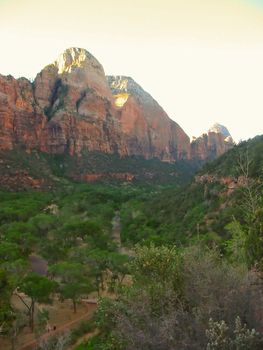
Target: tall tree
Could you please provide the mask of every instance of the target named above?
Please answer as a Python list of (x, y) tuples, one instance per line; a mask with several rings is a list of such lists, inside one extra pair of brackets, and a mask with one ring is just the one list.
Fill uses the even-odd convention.
[(59, 292), (62, 300), (68, 299), (72, 300), (74, 312), (75, 314), (77, 310), (77, 303), (82, 296), (86, 296), (94, 289), (86, 271), (84, 266), (78, 263), (66, 262), (60, 262), (50, 267), (49, 272), (60, 278), (59, 279)]
[[(57, 284), (55, 281), (52, 281), (47, 278), (43, 276), (38, 275), (34, 273), (30, 273), (24, 278), (22, 280), (18, 287), (18, 291), (17, 295), (23, 303), (27, 309), (29, 318), (29, 325), (32, 331), (34, 331), (34, 322), (35, 306), (36, 302), (41, 303), (50, 303), (51, 301), (50, 297), (52, 293), (56, 290)], [(19, 292), (25, 293), (29, 297), (30, 301), (28, 302), (25, 298), (21, 296)]]

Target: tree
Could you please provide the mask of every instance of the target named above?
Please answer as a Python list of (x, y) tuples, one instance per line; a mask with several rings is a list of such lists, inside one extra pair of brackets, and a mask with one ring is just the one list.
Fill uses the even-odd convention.
[(96, 290), (100, 296), (100, 289), (104, 290), (104, 273), (109, 266), (109, 252), (98, 248), (96, 249), (91, 249), (88, 247), (84, 246), (82, 247), (74, 248), (71, 252), (71, 256), (74, 260), (83, 265), (86, 266), (88, 275), (95, 281)]
[(112, 274), (111, 279), (112, 279), (112, 283), (115, 285), (116, 281), (120, 284), (122, 283), (125, 277), (129, 272), (128, 262), (130, 261), (130, 257), (126, 255), (113, 252), (109, 254), (109, 262), (108, 267), (110, 270)]
[(131, 270), (135, 283), (138, 283), (143, 286), (150, 285), (162, 285), (164, 289), (166, 285), (170, 285), (172, 281), (174, 287), (180, 295), (181, 291), (181, 277), (180, 273), (182, 265), (182, 261), (178, 249), (174, 246), (169, 247), (165, 246), (156, 247), (152, 244), (149, 246), (137, 246), (135, 251), (136, 259), (133, 260), (131, 264)]
[(8, 335), (9, 339), (10, 337), (12, 350), (14, 350), (18, 335), (23, 329), (26, 325), (26, 321), (25, 316), (23, 313), (18, 310), (14, 310), (13, 313), (13, 321), (9, 328), (8, 333)]
[[(255, 275), (252, 283), (246, 270), (234, 266), (223, 260), (218, 251), (198, 246), (177, 250), (172, 247), (152, 247), (137, 247), (137, 253), (130, 269), (134, 283), (117, 290), (117, 298), (113, 300), (102, 298), (99, 302), (97, 316), (97, 323), (105, 345), (113, 339), (120, 343), (120, 347), (112, 347), (112, 349), (139, 350), (153, 349), (166, 350), (172, 350), (176, 349), (185, 350), (193, 349), (198, 350), (205, 350), (210, 339), (206, 339), (206, 330), (210, 329), (209, 322), (210, 317), (216, 322), (223, 320), (229, 329), (229, 340), (234, 341), (235, 347), (229, 348), (219, 347), (214, 349), (227, 350), (254, 350), (262, 348), (262, 339), (257, 339), (260, 343), (258, 348), (248, 342), (255, 339), (251, 339), (251, 329), (261, 330), (263, 325), (261, 317), (263, 306), (261, 286)], [(237, 315), (240, 315), (240, 321), (237, 325)]]
[(246, 235), (246, 249), (247, 261), (248, 265), (252, 265), (260, 261), (263, 257), (263, 227), (262, 223), (263, 215), (263, 205), (262, 182), (256, 179), (251, 177), (250, 173), (250, 169), (252, 164), (249, 153), (247, 148), (245, 153), (239, 156), (238, 163), (239, 172), (240, 172), (243, 178), (243, 182), (241, 188), (243, 196), (242, 197), (243, 203), (242, 207), (243, 211), (243, 218), (245, 223)]
[(238, 315), (235, 320), (235, 327), (233, 332), (231, 332), (227, 324), (223, 321), (216, 322), (211, 319), (209, 321), (209, 326), (206, 331), (206, 335), (208, 342), (206, 350), (255, 350), (261, 348), (259, 334), (259, 333), (254, 330), (256, 329), (248, 330), (246, 324), (242, 324), (241, 320)]
[(74, 314), (77, 310), (77, 302), (80, 300), (81, 296), (88, 295), (93, 289), (93, 287), (86, 271), (85, 270), (84, 266), (78, 263), (66, 262), (60, 262), (50, 267), (49, 272), (58, 277), (60, 281), (59, 284), (59, 292), (62, 300), (71, 299), (73, 304)]
[[(52, 281), (45, 277), (34, 273), (30, 273), (24, 278), (22, 280), (18, 287), (18, 291), (17, 295), (23, 303), (27, 309), (29, 318), (29, 325), (32, 331), (34, 331), (34, 322), (35, 304), (36, 302), (41, 303), (51, 303), (50, 296), (56, 289), (58, 283)], [(25, 293), (30, 299), (29, 303), (18, 293), (20, 292)]]
[(0, 259), (1, 263), (9, 262), (13, 262), (13, 261), (18, 259), (22, 257), (19, 247), (16, 243), (6, 242), (1, 242), (0, 245)]
[(13, 311), (10, 300), (11, 299), (13, 286), (11, 282), (10, 277), (6, 270), (0, 269), (0, 297), (1, 295), (0, 302), (0, 334), (5, 334), (8, 330), (12, 323), (14, 319), (13, 315)]
[(244, 231), (244, 229), (240, 223), (236, 220), (234, 220), (234, 221), (230, 223), (225, 227), (227, 231), (231, 234), (231, 238), (230, 239), (226, 241), (226, 250), (229, 260), (235, 263), (245, 264), (247, 263), (246, 246), (246, 238), (247, 240), (246, 234)]

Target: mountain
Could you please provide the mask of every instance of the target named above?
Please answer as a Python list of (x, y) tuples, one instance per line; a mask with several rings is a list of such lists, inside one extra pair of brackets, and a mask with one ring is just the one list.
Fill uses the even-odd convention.
[[(103, 66), (89, 53), (83, 49), (72, 48), (67, 50), (53, 63), (44, 68), (37, 76), (33, 84), (25, 79), (17, 79), (2, 76), (0, 81), (2, 122), (1, 139), (1, 149), (12, 149), (17, 144), (23, 144), (27, 150), (37, 149), (52, 154), (60, 154), (81, 155), (82, 150), (97, 151), (108, 153), (117, 152), (120, 156), (129, 155), (141, 155), (147, 158), (157, 157), (163, 160), (176, 160), (190, 157), (189, 138), (179, 126), (169, 118), (156, 101), (131, 79), (127, 80), (127, 101), (122, 106), (118, 106), (116, 95), (113, 95), (104, 73)], [(112, 78), (108, 78), (112, 86), (117, 82)], [(119, 80), (119, 93), (121, 93), (120, 85), (126, 80)]]
[(191, 155), (192, 159), (207, 160), (212, 160), (216, 158), (224, 153), (233, 147), (234, 142), (228, 130), (225, 126), (216, 123), (205, 133), (199, 137), (192, 140), (191, 147)]
[[(197, 139), (191, 144), (189, 138), (179, 125), (168, 117), (160, 105), (131, 78), (123, 76), (110, 76), (106, 77), (102, 65), (88, 51), (78, 48), (70, 48), (61, 54), (57, 60), (43, 69), (36, 77), (33, 83), (24, 78), (15, 79), (11, 76), (0, 76), (0, 148), (2, 161), (0, 165), (3, 177), (7, 168), (6, 161), (9, 157), (8, 152), (23, 152), (27, 154), (38, 152), (53, 156), (60, 156), (60, 167), (67, 170), (67, 175), (75, 179), (89, 181), (91, 173), (92, 179), (104, 177), (107, 170), (102, 174), (97, 172), (96, 164), (91, 166), (89, 160), (92, 153), (116, 156), (121, 160), (127, 157), (141, 157), (147, 160), (155, 158), (165, 162), (192, 161), (203, 161), (214, 158), (231, 148), (233, 144), (225, 134), (225, 129), (211, 130), (207, 134)], [(119, 175), (116, 177), (131, 178), (130, 175)], [(31, 176), (30, 170), (27, 166), (25, 171)], [(68, 164), (73, 164), (70, 170)]]
[(230, 150), (215, 160), (206, 164), (195, 176), (191, 184), (185, 187), (165, 190), (142, 203), (131, 203), (125, 207), (122, 213), (123, 227), (123, 236), (126, 241), (135, 243), (142, 240), (153, 240), (160, 243), (175, 242), (179, 245), (197, 237), (208, 242), (216, 242), (222, 245), (222, 250), (226, 241), (230, 238), (229, 225), (234, 222), (245, 224), (249, 211), (253, 209), (253, 223), (259, 223), (262, 231), (262, 225), (263, 211), (262, 207), (263, 189), (262, 185), (263, 167), (263, 135), (236, 145)]

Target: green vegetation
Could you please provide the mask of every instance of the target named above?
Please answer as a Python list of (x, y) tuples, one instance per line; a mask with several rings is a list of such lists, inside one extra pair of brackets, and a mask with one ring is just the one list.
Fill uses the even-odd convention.
[[(136, 251), (136, 257), (130, 266), (130, 271), (134, 284), (130, 286), (119, 289), (115, 300), (103, 298), (100, 302), (96, 315), (97, 326), (100, 331), (100, 335), (93, 338), (78, 349), (90, 349), (96, 344), (96, 350), (109, 349), (115, 350), (176, 349), (215, 350), (219, 349), (232, 350), (244, 349), (251, 350), (261, 349), (263, 345), (263, 339), (260, 333), (263, 319), (259, 317), (258, 310), (263, 307), (262, 292), (262, 285), (255, 274), (253, 283), (248, 279), (249, 274), (244, 266), (235, 266), (226, 262), (215, 249), (208, 249), (198, 245), (183, 249), (172, 247), (139, 247)], [(167, 269), (167, 274), (163, 273)]]
[(248, 153), (250, 166), (249, 165), (250, 176), (255, 177), (262, 177), (263, 163), (263, 134), (247, 141), (244, 141), (240, 143), (231, 150), (212, 162), (205, 165), (200, 173), (208, 173), (217, 174), (221, 176), (237, 176), (242, 174), (239, 164), (239, 160), (244, 158)]
[[(77, 349), (115, 350), (146, 349), (254, 350), (262, 348), (262, 319), (263, 299), (261, 274), (263, 270), (263, 225), (262, 150), (263, 138), (259, 137), (246, 143), (242, 143), (222, 157), (203, 168), (193, 182), (186, 186), (182, 178), (184, 173), (193, 174), (194, 168), (187, 162), (176, 165), (181, 174), (176, 182), (169, 174), (175, 171), (175, 165), (161, 163), (156, 160), (147, 162), (137, 157), (121, 159), (115, 155), (89, 154), (84, 158), (50, 157), (36, 152), (20, 161), (14, 151), (9, 159), (10, 172), (16, 172), (11, 166), (17, 162), (18, 167), (23, 163), (29, 173), (39, 178), (41, 170), (48, 184), (41, 189), (16, 192), (1, 190), (0, 195), (0, 335), (10, 339), (14, 349), (17, 337), (26, 324), (30, 324), (31, 329), (41, 334), (48, 320), (48, 315), (37, 311), (37, 304), (52, 302), (54, 296), (62, 301), (69, 300), (72, 305), (72, 312), (78, 312), (80, 301), (92, 293), (100, 299), (95, 322), (75, 334), (73, 343), (79, 336), (96, 328), (97, 334)], [(104, 178), (103, 183), (91, 184), (75, 183), (69, 180), (74, 168), (77, 173), (92, 168), (96, 172), (132, 172), (137, 173), (135, 183), (122, 183)], [(50, 338), (50, 344), (40, 344), (38, 348), (63, 349), (70, 341), (70, 337)], [(25, 304), (26, 316), (14, 307), (11, 299), (14, 294)], [(32, 263), (32, 258), (47, 266), (47, 275)], [(106, 292), (115, 298), (101, 298)], [(144, 177), (153, 170), (153, 175)]]

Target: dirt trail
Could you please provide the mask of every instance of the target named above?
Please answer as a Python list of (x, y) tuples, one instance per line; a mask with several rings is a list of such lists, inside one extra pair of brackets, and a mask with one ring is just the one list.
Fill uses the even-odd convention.
[[(57, 329), (56, 330), (45, 334), (41, 336), (40, 341), (43, 340), (47, 340), (52, 337), (66, 332), (69, 331), (79, 324), (82, 321), (91, 319), (92, 316), (96, 308), (96, 304), (90, 304), (89, 307), (89, 311), (87, 314), (83, 315), (76, 319), (61, 326), (57, 327)], [(32, 350), (37, 346), (37, 342), (36, 340), (32, 340), (21, 347), (17, 350)]]
[(133, 251), (132, 251), (127, 248), (122, 246), (121, 237), (121, 225), (120, 212), (116, 210), (115, 215), (112, 220), (112, 237), (114, 242), (116, 243), (118, 252), (121, 254), (130, 255), (130, 256), (134, 256), (134, 255)]
[(112, 236), (114, 243), (116, 243), (118, 250), (121, 248), (121, 229), (120, 214), (118, 210), (117, 212), (116, 210), (115, 215), (112, 220)]

